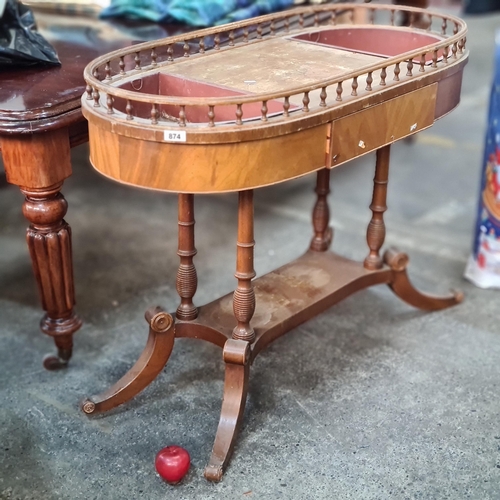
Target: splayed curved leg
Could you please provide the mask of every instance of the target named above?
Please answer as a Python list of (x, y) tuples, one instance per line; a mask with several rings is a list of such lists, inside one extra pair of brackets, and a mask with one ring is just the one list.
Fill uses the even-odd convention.
[(82, 404), (82, 410), (88, 414), (92, 414), (109, 410), (130, 400), (152, 382), (164, 367), (168, 360), (172, 351), (175, 337), (175, 326), (172, 316), (164, 312), (160, 307), (148, 309), (145, 315), (146, 320), (150, 325), (148, 341), (144, 350), (134, 366), (116, 383), (104, 393), (85, 400)]
[(225, 373), (224, 395), (220, 420), (210, 460), (205, 470), (205, 477), (212, 481), (220, 481), (231, 456), (235, 444), (236, 438), (243, 415), (246, 401), (248, 384), (249, 372), (250, 344), (246, 341), (229, 339), (224, 346), (223, 357), (226, 364)]
[(405, 253), (400, 252), (393, 248), (386, 250), (384, 257), (384, 261), (393, 271), (393, 277), (392, 282), (388, 284), (395, 294), (410, 305), (425, 310), (439, 310), (447, 308), (462, 302), (463, 298), (463, 293), (459, 291), (452, 291), (451, 295), (443, 296), (435, 296), (425, 294), (419, 291), (411, 284), (406, 271), (409, 259)]

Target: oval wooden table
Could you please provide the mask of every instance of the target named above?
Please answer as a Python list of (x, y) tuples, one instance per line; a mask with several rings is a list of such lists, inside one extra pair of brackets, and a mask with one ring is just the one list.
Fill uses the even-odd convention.
[[(385, 233), (384, 218), (391, 143), (429, 127), (459, 103), (462, 73), (467, 60), (465, 24), (457, 17), (427, 12), (432, 25), (426, 31), (413, 27), (411, 19), (423, 13), (418, 9), (352, 4), (333, 4), (293, 10), (119, 50), (94, 60), (84, 71), (88, 89), (82, 99), (82, 112), (89, 122), (90, 155), (93, 166), (109, 178), (135, 186), (179, 193), (179, 267), (176, 283), (181, 302), (173, 315), (155, 307), (145, 312), (150, 334), (145, 350), (130, 371), (109, 390), (82, 403), (87, 415), (105, 411), (129, 400), (151, 382), (167, 363), (176, 337), (200, 338), (222, 347), (226, 371), (221, 417), (206, 475), (209, 480), (220, 480), (230, 457), (245, 405), (250, 365), (261, 350), (278, 337), (356, 291), (376, 284), (386, 284), (407, 303), (424, 310), (439, 310), (461, 302), (462, 296), (458, 291), (442, 298), (426, 295), (413, 288), (407, 275), (408, 256), (391, 248), (381, 255)], [(317, 171), (316, 201), (313, 211), (313, 236), (308, 251), (297, 260), (254, 280), (253, 189), (285, 181)], [(239, 192), (236, 273), (237, 284), (234, 293), (198, 308), (193, 301), (197, 286), (194, 234), (194, 193)], [(328, 251), (332, 240), (327, 199), (331, 169), (371, 151), (377, 151), (371, 218), (367, 231), (368, 251), (364, 262), (355, 262)], [(397, 27), (402, 16), (410, 19), (410, 27)], [(339, 17), (347, 18), (351, 24), (337, 24)], [(357, 19), (367, 19), (369, 24), (356, 24)]]

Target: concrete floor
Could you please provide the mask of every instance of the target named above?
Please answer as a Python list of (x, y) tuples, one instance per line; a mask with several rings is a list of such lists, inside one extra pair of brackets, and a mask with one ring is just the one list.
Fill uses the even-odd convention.
[[(74, 174), (63, 189), (71, 207), (67, 217), (73, 228), (78, 311), (86, 323), (76, 338), (74, 356), (69, 370), (53, 373), (42, 370), (41, 356), (52, 349), (51, 341), (37, 331), (40, 311), (24, 237), (25, 223), (20, 212), (21, 196), (13, 186), (0, 191), (0, 499), (246, 499), (500, 499), (500, 429), (499, 418), (500, 365), (499, 292), (479, 290), (461, 278), (471, 244), (490, 81), (494, 35), (500, 16), (469, 18), (471, 60), (466, 72), (462, 106), (412, 143), (394, 146), (389, 196), (387, 245), (396, 244), (411, 255), (410, 275), (417, 286), (434, 292), (461, 287), (467, 295), (464, 304), (444, 312), (424, 313), (408, 307), (383, 286), (358, 293), (282, 338), (255, 361), (244, 424), (233, 459), (221, 484), (209, 484), (201, 475), (209, 456), (219, 416), (223, 375), (220, 349), (191, 340), (178, 340), (167, 368), (152, 385), (130, 403), (100, 418), (88, 419), (78, 409), (78, 401), (111, 385), (132, 365), (145, 344), (147, 330), (142, 314), (149, 305), (160, 304), (171, 310), (176, 307), (176, 197), (132, 189), (105, 180), (88, 166), (86, 146), (74, 150)], [(260, 275), (301, 254), (310, 240), (313, 176), (256, 192), (256, 269)], [(235, 196), (198, 197), (196, 204), (199, 289), (195, 300), (200, 305), (234, 288)], [(333, 171), (331, 203), (335, 233), (334, 247), (340, 254), (361, 259), (366, 254), (365, 229), (368, 220), (374, 160), (373, 155)], [(174, 488), (162, 482), (154, 471), (154, 454), (172, 442), (190, 450), (192, 469), (182, 484)]]

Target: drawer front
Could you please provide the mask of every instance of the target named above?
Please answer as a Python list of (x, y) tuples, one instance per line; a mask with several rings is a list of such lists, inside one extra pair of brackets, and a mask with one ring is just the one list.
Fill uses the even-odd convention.
[(438, 84), (436, 83), (348, 116), (333, 122), (330, 137), (330, 155), (327, 159), (327, 166), (332, 168), (350, 160), (420, 131), (431, 126), (434, 122)]

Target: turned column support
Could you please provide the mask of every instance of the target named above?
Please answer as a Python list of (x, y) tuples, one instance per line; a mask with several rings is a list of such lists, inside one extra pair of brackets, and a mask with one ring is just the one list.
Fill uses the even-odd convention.
[(233, 339), (244, 340), (252, 343), (255, 339), (255, 332), (250, 323), (255, 310), (255, 293), (253, 288), (252, 281), (256, 274), (254, 270), (254, 217), (253, 194), (253, 190), (239, 191), (238, 208), (238, 227), (236, 276), (238, 283), (233, 298), (233, 308), (235, 317), (237, 321), (237, 325), (234, 329), (232, 335)]
[(317, 195), (317, 199), (313, 210), (312, 219), (314, 234), (310, 245), (310, 249), (316, 251), (325, 251), (330, 247), (333, 236), (333, 230), (329, 225), (330, 215), (327, 197), (330, 192), (330, 171), (328, 168), (318, 171), (315, 191)]
[(180, 258), (180, 264), (177, 274), (176, 287), (181, 300), (176, 312), (176, 318), (183, 320), (192, 320), (196, 318), (198, 314), (198, 310), (192, 301), (197, 289), (197, 273), (193, 262), (193, 258), (197, 252), (194, 241), (194, 227), (195, 223), (194, 214), (194, 194), (179, 194), (178, 199), (178, 251), (177, 253)]
[(390, 144), (378, 150), (376, 154), (376, 164), (372, 202), (370, 206), (372, 213), (372, 217), (367, 229), (367, 241), (370, 251), (364, 262), (364, 268), (371, 270), (380, 269), (383, 264), (383, 260), (380, 255), (380, 251), (385, 239), (386, 230), (383, 215), (387, 208), (386, 202), (390, 154)]

